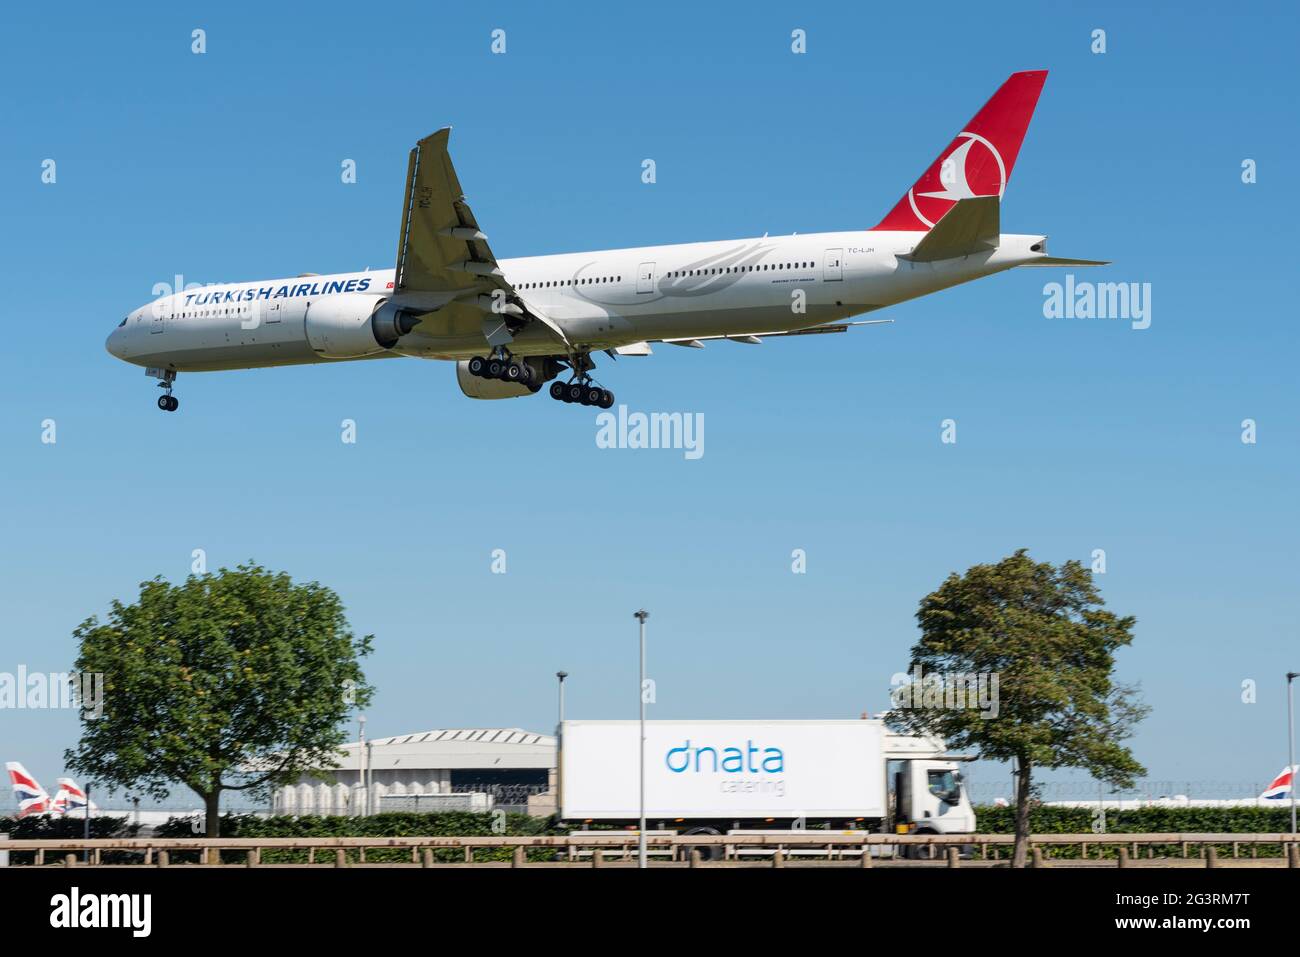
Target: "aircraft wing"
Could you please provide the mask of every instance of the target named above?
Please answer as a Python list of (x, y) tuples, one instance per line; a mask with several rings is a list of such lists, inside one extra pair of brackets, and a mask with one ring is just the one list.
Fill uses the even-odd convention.
[(421, 325), (439, 323), (438, 313), (445, 309), (463, 319), (468, 311), (482, 317), (484, 333), (491, 345), (508, 343), (517, 329), (530, 321), (542, 322), (565, 346), (568, 342), (559, 327), (534, 307), (528, 305), (505, 279), (487, 240), (466, 200), (448, 150), (449, 126), (419, 141), (410, 153), (397, 256), (393, 295), (401, 297), (417, 311), (429, 310), (421, 315)]
[[(764, 332), (655, 340), (650, 340), (668, 344), (703, 349), (705, 341), (726, 340), (750, 344), (761, 344), (764, 339), (770, 338), (825, 334), (843, 333), (856, 326), (888, 324), (895, 320), (881, 319), (883, 320), (863, 320), (830, 324), (789, 331)], [(636, 355), (650, 354), (648, 352), (632, 351), (632, 347), (623, 347), (629, 351), (618, 349), (619, 354)]]

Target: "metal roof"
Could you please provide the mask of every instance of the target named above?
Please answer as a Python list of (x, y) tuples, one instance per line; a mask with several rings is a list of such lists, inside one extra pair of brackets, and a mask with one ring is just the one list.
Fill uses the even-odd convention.
[[(371, 765), (375, 769), (542, 768), (554, 767), (556, 742), (554, 737), (515, 728), (497, 729), (440, 729), (369, 740)], [(351, 742), (342, 746), (340, 764), (343, 769), (357, 767), (359, 742)]]
[(501, 744), (548, 744), (554, 746), (554, 738), (516, 728), (509, 729), (443, 729), (373, 740), (371, 744), (378, 745), (401, 744), (416, 742), (445, 741), (480, 741)]

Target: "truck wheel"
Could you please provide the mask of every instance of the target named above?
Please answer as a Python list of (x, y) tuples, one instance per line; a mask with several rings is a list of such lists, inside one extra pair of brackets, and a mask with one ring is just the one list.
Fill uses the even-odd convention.
[[(903, 856), (907, 859), (916, 860), (932, 860), (936, 858), (937, 845), (929, 844), (924, 845), (908, 845), (904, 847), (905, 853)], [(933, 831), (917, 831), (913, 834), (922, 835), (931, 835), (937, 833)]]
[[(698, 851), (701, 861), (723, 860), (724, 856), (724, 846), (707, 843), (706, 845), (687, 845), (686, 850), (688, 857), (692, 850)], [(686, 830), (687, 835), (697, 834), (720, 835), (721, 831), (712, 827), (702, 826)]]

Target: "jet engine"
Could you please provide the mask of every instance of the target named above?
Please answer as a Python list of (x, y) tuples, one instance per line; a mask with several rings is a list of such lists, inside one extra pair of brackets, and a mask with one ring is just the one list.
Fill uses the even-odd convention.
[(419, 316), (411, 311), (400, 309), (387, 300), (355, 293), (344, 293), (314, 298), (306, 309), (305, 332), (311, 348), (319, 355), (330, 358), (357, 358), (381, 352), (391, 348), (418, 324)]

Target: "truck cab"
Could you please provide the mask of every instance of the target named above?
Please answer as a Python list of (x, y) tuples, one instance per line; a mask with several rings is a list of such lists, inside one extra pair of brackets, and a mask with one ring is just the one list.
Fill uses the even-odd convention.
[(890, 813), (889, 829), (894, 833), (925, 834), (973, 833), (977, 824), (960, 768), (963, 759), (946, 754), (941, 740), (887, 733), (884, 740)]

